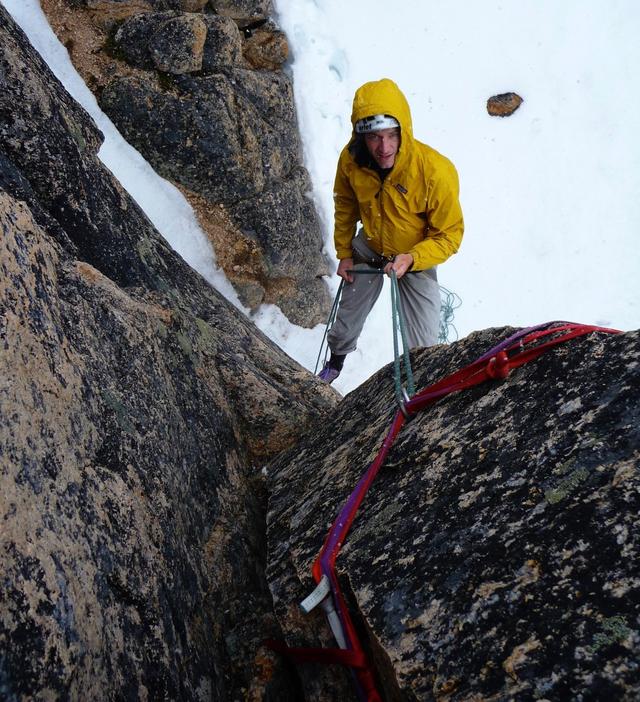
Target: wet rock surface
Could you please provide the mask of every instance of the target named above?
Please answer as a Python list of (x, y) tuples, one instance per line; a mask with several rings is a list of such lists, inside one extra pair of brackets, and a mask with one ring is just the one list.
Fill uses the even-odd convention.
[[(262, 258), (262, 265), (225, 266), (231, 258), (220, 238), (213, 240), (217, 255), (243, 303), (253, 311), (262, 303), (277, 304), (292, 322), (308, 328), (326, 320), (331, 302), (323, 277), (330, 273), (329, 263), (322, 251), (323, 239), (319, 218), (309, 194), (311, 187), (303, 162), (290, 75), (282, 69), (289, 53), (286, 38), (269, 16), (273, 9), (270, 3), (227, 2), (204, 5), (184, 0), (149, 0), (147, 9), (129, 1), (88, 0), (88, 6), (62, 10), (55, 0), (44, 0), (49, 19), (103, 109), (130, 143), (164, 176), (186, 192), (224, 206), (232, 223), (228, 240), (236, 251), (249, 248)], [(203, 220), (204, 206), (197, 213), (206, 232), (212, 224)], [(271, 208), (282, 203), (282, 209), (274, 215)], [(281, 262), (290, 262), (285, 272)]]
[[(358, 514), (336, 565), (364, 640), (374, 655), (387, 700), (636, 700), (640, 695), (640, 600), (638, 516), (640, 509), (640, 332), (617, 335), (596, 334), (564, 344), (510, 374), (505, 381), (492, 381), (442, 400), (405, 425)], [(330, 645), (331, 637), (320, 613), (303, 618), (296, 604), (313, 589), (310, 568), (336, 515), (381, 446), (394, 414), (393, 382), (390, 370), (383, 370), (341, 402), (335, 417), (269, 466), (270, 499), (268, 576), (280, 622), (290, 645)], [(489, 329), (449, 346), (420, 351), (412, 356), (418, 389), (470, 363), (511, 332)], [(303, 666), (299, 670), (308, 699), (331, 700), (336, 689), (349, 700), (349, 680), (337, 669)]]
[(297, 699), (297, 684), (280, 662), (261, 645), (264, 638), (280, 634), (264, 575), (264, 487), (261, 468), (273, 455), (287, 447), (335, 405), (337, 395), (287, 357), (173, 252), (96, 156), (102, 137), (86, 113), (69, 97), (4, 9), (0, 7), (0, 422), (0, 573), (0, 696), (4, 699), (144, 699), (225, 700)]

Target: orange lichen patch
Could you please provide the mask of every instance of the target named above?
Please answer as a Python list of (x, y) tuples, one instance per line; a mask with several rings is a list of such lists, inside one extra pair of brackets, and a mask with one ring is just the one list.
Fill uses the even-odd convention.
[(521, 667), (526, 663), (529, 653), (540, 648), (542, 643), (532, 636), (525, 642), (515, 647), (509, 656), (503, 662), (502, 666), (505, 671), (514, 681), (518, 681), (517, 669)]
[(155, 317), (168, 326), (172, 324), (173, 314), (171, 310), (157, 304), (142, 302), (130, 296), (114, 282), (100, 271), (85, 261), (74, 261), (73, 268), (76, 275), (92, 286), (101, 289), (102, 293), (112, 299), (115, 305), (133, 312), (137, 311), (146, 317)]
[(245, 40), (243, 47), (243, 56), (255, 69), (278, 70), (287, 59), (289, 55), (289, 48), (286, 36), (283, 32), (266, 29), (258, 29), (252, 33), (250, 37)]

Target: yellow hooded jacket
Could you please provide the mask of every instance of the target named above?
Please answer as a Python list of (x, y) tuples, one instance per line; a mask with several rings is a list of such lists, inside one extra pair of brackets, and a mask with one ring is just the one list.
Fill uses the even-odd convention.
[[(358, 221), (362, 222), (368, 245), (378, 253), (389, 258), (401, 253), (410, 253), (414, 260), (412, 270), (425, 270), (443, 262), (458, 250), (464, 231), (463, 217), (459, 201), (459, 186), (457, 172), (449, 160), (427, 145), (414, 139), (409, 105), (397, 85), (388, 78), (364, 84), (356, 91), (351, 119), (354, 129), (354, 136), (340, 154), (334, 188), (335, 218), (334, 238), (338, 259), (352, 258), (351, 243)], [(377, 114), (391, 115), (400, 123), (401, 143), (392, 169), (382, 183), (376, 170), (356, 164), (353, 151), (356, 121)]]

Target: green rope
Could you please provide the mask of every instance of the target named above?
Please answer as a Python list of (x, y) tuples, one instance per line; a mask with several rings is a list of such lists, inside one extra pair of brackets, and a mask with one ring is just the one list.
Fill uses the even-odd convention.
[[(397, 277), (393, 270), (391, 276), (391, 296), (394, 354), (394, 382), (396, 399), (402, 408), (405, 401), (402, 385), (402, 374), (401, 361), (402, 361), (407, 381), (407, 391), (410, 398), (415, 392), (415, 385), (410, 360), (410, 355), (407, 341), (406, 326), (402, 312)], [(458, 332), (453, 323), (454, 311), (462, 305), (462, 299), (455, 293), (439, 285), (441, 297), (441, 310), (438, 342), (443, 343), (449, 343), (449, 335), (451, 328), (455, 334), (454, 340), (458, 340)], [(327, 336), (335, 321), (339, 304), (345, 281), (342, 279), (335, 297), (327, 322), (315, 365), (314, 374), (318, 372), (321, 357), (324, 348), (323, 365), (329, 360), (329, 348), (326, 344)], [(383, 270), (375, 269), (352, 269), (351, 274), (384, 274)], [(401, 354), (399, 349), (398, 336), (398, 330), (402, 341), (403, 349)]]
[[(415, 393), (415, 385), (410, 360), (409, 348), (407, 340), (406, 326), (402, 312), (396, 271), (391, 271), (391, 296), (394, 354), (394, 382), (396, 399), (400, 407), (404, 407), (405, 401), (402, 385), (402, 377), (401, 361), (403, 362), (407, 383), (407, 390), (410, 397)], [(350, 273), (365, 274), (384, 274), (384, 271), (377, 269), (354, 269)], [(402, 339), (403, 351), (401, 355), (399, 351), (398, 330)]]
[(328, 343), (326, 347), (325, 346), (327, 336), (332, 327), (336, 317), (340, 299), (344, 284), (344, 279), (342, 279), (335, 297), (325, 328), (324, 334), (318, 354), (314, 371), (314, 375), (317, 374), (321, 356), (324, 347), (325, 351), (323, 362), (323, 366), (328, 361), (329, 353)]
[[(391, 273), (391, 292), (394, 358), (394, 382), (396, 399), (400, 407), (404, 407), (405, 399), (402, 386), (402, 377), (401, 360), (403, 361), (405, 373), (407, 380), (407, 389), (409, 397), (415, 393), (415, 385), (410, 361), (410, 357), (406, 331), (406, 327), (401, 307), (397, 276), (394, 270)], [(402, 356), (399, 351), (398, 334), (398, 330), (402, 339), (403, 351)]]

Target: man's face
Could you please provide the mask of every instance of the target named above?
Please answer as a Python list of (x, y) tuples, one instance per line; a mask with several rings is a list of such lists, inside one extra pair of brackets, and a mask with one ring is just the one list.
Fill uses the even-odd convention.
[(400, 128), (389, 128), (375, 131), (365, 134), (365, 143), (369, 152), (377, 163), (379, 167), (384, 169), (391, 168), (394, 164), (400, 143)]

